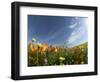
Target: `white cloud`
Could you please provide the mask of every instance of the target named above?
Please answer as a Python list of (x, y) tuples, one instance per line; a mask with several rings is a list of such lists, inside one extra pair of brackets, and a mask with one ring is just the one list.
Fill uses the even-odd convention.
[(85, 29), (82, 27), (77, 27), (71, 34), (68, 40), (68, 45), (70, 45), (77, 41), (80, 37), (83, 37), (81, 36), (85, 33)]
[(75, 29), (74, 30), (71, 34), (68, 40), (67, 41), (67, 45), (68, 47), (72, 47), (85, 42), (87, 41), (87, 32), (86, 27), (79, 27)]
[(76, 32), (73, 32), (68, 40), (68, 44), (71, 44), (77, 40), (81, 35), (80, 34), (76, 34)]
[(77, 23), (73, 23), (75, 24), (69, 25), (69, 28), (73, 29), (74, 28), (77, 26)]

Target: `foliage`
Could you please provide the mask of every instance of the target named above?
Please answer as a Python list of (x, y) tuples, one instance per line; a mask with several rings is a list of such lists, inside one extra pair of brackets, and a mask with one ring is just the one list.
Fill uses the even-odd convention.
[(88, 49), (87, 47), (87, 43), (85, 43), (81, 45), (76, 46), (72, 48), (56, 47), (46, 44), (41, 44), (41, 46), (39, 46), (40, 44), (39, 45), (37, 44), (29, 43), (28, 46), (28, 66), (44, 66), (59, 65), (68, 65), (83, 64), (87, 64), (88, 62), (88, 58), (87, 56), (88, 52), (87, 54)]

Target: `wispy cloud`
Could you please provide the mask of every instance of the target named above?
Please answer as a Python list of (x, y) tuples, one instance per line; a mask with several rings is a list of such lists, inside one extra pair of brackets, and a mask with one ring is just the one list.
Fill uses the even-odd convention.
[[(79, 27), (78, 27), (74, 29), (74, 30), (69, 37), (67, 41), (67, 44), (70, 46), (74, 46), (72, 45), (78, 44), (84, 41), (85, 40), (87, 39), (84, 39), (84, 36), (82, 36), (87, 34), (87, 30), (86, 27), (81, 27), (83, 26)], [(87, 37), (86, 35), (85, 37)]]
[(69, 25), (69, 28), (72, 29), (76, 27), (77, 25), (77, 23), (73, 23), (75, 24)]
[(80, 34), (76, 34), (78, 33), (74, 31), (73, 33), (72, 31), (72, 33), (68, 40), (68, 44), (71, 44), (77, 40), (81, 35)]

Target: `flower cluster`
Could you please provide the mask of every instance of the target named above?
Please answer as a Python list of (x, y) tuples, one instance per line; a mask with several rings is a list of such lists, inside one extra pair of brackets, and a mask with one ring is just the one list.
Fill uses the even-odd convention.
[[(43, 66), (58, 65), (65, 65), (80, 64), (87, 64), (87, 58), (88, 60), (87, 55), (87, 43), (71, 48), (66, 48), (54, 46), (46, 44), (36, 43), (38, 44), (30, 43), (28, 45), (28, 66)], [(34, 39), (33, 42), (35, 41)]]

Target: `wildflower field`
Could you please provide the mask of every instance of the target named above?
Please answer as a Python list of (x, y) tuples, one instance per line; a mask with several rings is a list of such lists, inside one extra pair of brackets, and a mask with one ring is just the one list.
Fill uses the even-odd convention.
[(28, 46), (28, 66), (47, 66), (62, 65), (73, 65), (80, 64), (78, 65), (83, 64), (87, 64), (88, 62), (88, 50), (87, 46), (88, 46), (87, 44), (89, 43), (84, 43), (80, 45), (70, 48), (59, 47), (46, 44), (37, 44), (29, 43)]

